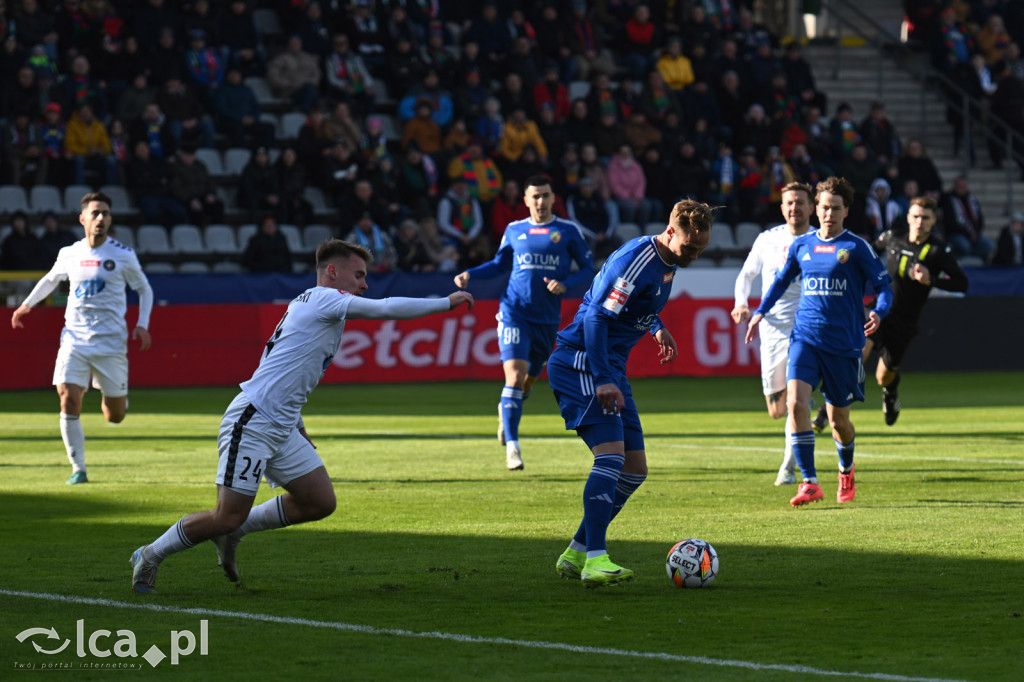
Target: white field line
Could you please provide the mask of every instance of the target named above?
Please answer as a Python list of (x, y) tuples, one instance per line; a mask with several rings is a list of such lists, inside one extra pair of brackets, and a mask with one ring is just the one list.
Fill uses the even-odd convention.
[[(961, 463), (983, 463), (1008, 465), (1018, 467), (1024, 467), (1024, 460), (1014, 459), (932, 456), (928, 455), (906, 454), (890, 454), (870, 453), (857, 451), (854, 458), (867, 458), (900, 460), (935, 461)], [(684, 449), (743, 451), (747, 452), (774, 453), (778, 452), (782, 448), (770, 448), (747, 446), (739, 446), (669, 443), (666, 447)]]
[(562, 643), (479, 636), (439, 632), (422, 632), (390, 628), (378, 628), (369, 626), (235, 611), (126, 602), (99, 598), (0, 589), (0, 594), (20, 598), (151, 611), (237, 619), (327, 629), (372, 635), (441, 640), (472, 644), (501, 645), (561, 651), (577, 654), (612, 656), (688, 663), (762, 671), (782, 671), (795, 674), (846, 677), (904, 682), (961, 682), (942, 678), (928, 678), (886, 674), (828, 670), (796, 665), (766, 664), (744, 661), (665, 653), (573, 645)]

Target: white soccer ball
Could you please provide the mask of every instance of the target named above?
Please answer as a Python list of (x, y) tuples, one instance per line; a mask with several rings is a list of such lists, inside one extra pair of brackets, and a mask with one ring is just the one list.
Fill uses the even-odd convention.
[(719, 562), (717, 552), (709, 543), (699, 539), (691, 538), (679, 542), (672, 547), (667, 556), (666, 565), (667, 574), (677, 587), (684, 588), (699, 588), (706, 587), (712, 584), (716, 577), (719, 569)]

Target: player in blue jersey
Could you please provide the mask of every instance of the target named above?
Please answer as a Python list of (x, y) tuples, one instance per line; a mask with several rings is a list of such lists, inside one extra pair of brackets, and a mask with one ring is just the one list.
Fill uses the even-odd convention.
[[(815, 199), (820, 228), (796, 239), (789, 249), (786, 260), (749, 323), (746, 338), (748, 343), (752, 340), (759, 323), (785, 292), (790, 283), (799, 277), (801, 282), (801, 297), (791, 338), (787, 371), (787, 401), (793, 450), (803, 478), (798, 493), (789, 502), (795, 507), (822, 499), (823, 493), (817, 481), (814, 459), (814, 433), (812, 429), (809, 404), (812, 390), (820, 381), (839, 457), (839, 485), (836, 499), (840, 503), (852, 501), (855, 495), (854, 462), (855, 429), (850, 419), (850, 404), (864, 400), (864, 372), (862, 354), (866, 336), (876, 332), (891, 305), (890, 275), (870, 244), (843, 227), (854, 197), (854, 189), (844, 178), (831, 177), (817, 184)], [(878, 302), (865, 324), (863, 297), (869, 283), (878, 294)]]
[(675, 359), (677, 343), (658, 315), (668, 301), (676, 268), (689, 266), (708, 245), (715, 210), (705, 204), (686, 199), (675, 205), (664, 233), (632, 239), (610, 255), (585, 296), (572, 323), (557, 334), (558, 344), (548, 363), (549, 380), (568, 430), (573, 428), (593, 453), (594, 461), (583, 491), (583, 519), (571, 542), (556, 562), (557, 573), (564, 578), (580, 579), (587, 589), (631, 580), (634, 572), (611, 562), (606, 547), (606, 528), (647, 476), (643, 432), (626, 373), (628, 355), (643, 335), (650, 334), (657, 344), (662, 364)]
[[(509, 223), (493, 260), (463, 272), (455, 277), (456, 285), (464, 289), (472, 278), (492, 278), (512, 271), (500, 304), (498, 318), (498, 338), (505, 379), (498, 406), (500, 419), (498, 438), (506, 447), (506, 463), (509, 470), (523, 470), (519, 433), (523, 403), (548, 360), (561, 319), (561, 297), (569, 287), (591, 280), (594, 274), (593, 256), (577, 223), (556, 217), (552, 212), (555, 198), (550, 179), (542, 174), (526, 179), (524, 199), (530, 211), (530, 218)], [(571, 273), (572, 262), (577, 263), (578, 271)]]
[[(237, 546), (245, 534), (318, 520), (332, 514), (337, 504), (332, 482), (304, 426), (301, 410), (339, 349), (347, 319), (413, 319), (474, 304), (470, 293), (458, 291), (445, 298), (389, 298), (375, 300), (363, 299), (372, 258), (368, 248), (334, 239), (323, 242), (316, 251), (316, 284), (293, 299), (270, 338), (252, 378), (240, 384), (240, 390), (222, 418), (218, 441), (217, 503), (215, 509), (185, 515), (150, 544), (140, 546), (131, 556), (133, 591), (153, 594), (159, 566), (166, 557), (186, 550), (205, 540), (214, 541), (221, 566), (229, 580), (240, 581), (235, 559)], [(274, 487), (282, 487), (287, 491), (253, 507), (263, 477)]]

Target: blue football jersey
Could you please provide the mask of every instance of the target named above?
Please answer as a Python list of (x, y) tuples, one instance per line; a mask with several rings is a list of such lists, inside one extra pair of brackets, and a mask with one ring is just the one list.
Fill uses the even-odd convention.
[(865, 315), (863, 299), (866, 287), (869, 283), (879, 295), (879, 306), (874, 309), (882, 318), (887, 314), (891, 300), (890, 278), (885, 265), (868, 242), (847, 230), (830, 239), (822, 239), (816, 230), (796, 238), (789, 250), (786, 261), (756, 311), (762, 315), (770, 309), (794, 279), (801, 277), (801, 296), (792, 338), (836, 355), (860, 358), (865, 341), (864, 329)]
[(616, 378), (625, 375), (627, 359), (633, 347), (645, 333), (655, 333), (665, 326), (658, 316), (669, 299), (676, 266), (666, 263), (659, 255), (655, 236), (645, 236), (628, 241), (608, 258), (589, 289), (572, 322), (557, 334), (557, 346), (584, 351), (587, 365), (577, 369), (587, 369), (594, 377), (595, 385), (614, 383)]
[[(578, 224), (556, 217), (547, 223), (537, 224), (528, 218), (510, 223), (506, 229), (496, 254), (492, 260), (468, 270), (470, 277), (491, 278), (512, 270), (508, 284), (502, 297), (502, 307), (512, 310), (516, 318), (532, 322), (558, 325), (561, 319), (561, 297), (548, 291), (544, 278), (559, 280), (568, 288), (592, 278), (594, 274), (593, 255)], [(578, 272), (570, 274), (573, 260), (578, 264)]]

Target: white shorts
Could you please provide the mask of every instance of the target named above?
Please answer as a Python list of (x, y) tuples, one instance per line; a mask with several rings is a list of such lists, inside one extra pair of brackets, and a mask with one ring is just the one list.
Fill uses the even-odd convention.
[(218, 439), (219, 461), (216, 483), (246, 495), (255, 496), (264, 475), (271, 487), (285, 486), (290, 482), (321, 467), (323, 463), (312, 444), (298, 432), (297, 425), (287, 429), (268, 421), (250, 404), (245, 393), (239, 393), (223, 415)]
[(791, 328), (787, 327), (784, 331), (778, 327), (766, 321), (762, 321), (759, 326), (761, 371), (762, 385), (764, 395), (768, 396), (784, 390), (786, 386), (788, 354)]
[(101, 390), (104, 396), (111, 398), (125, 397), (128, 393), (128, 360), (125, 354), (107, 354), (93, 353), (87, 348), (77, 347), (68, 343), (62, 343), (57, 356), (53, 378), (53, 385), (68, 384), (87, 387), (91, 385)]

